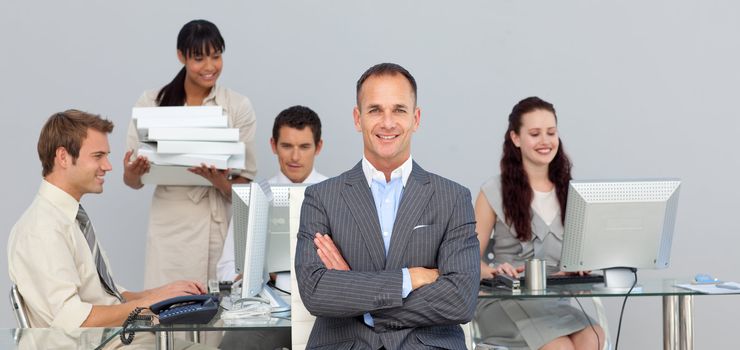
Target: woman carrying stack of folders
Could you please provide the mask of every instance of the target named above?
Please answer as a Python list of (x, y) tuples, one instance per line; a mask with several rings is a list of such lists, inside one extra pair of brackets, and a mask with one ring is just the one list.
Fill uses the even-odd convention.
[[(256, 129), (256, 119), (254, 111), (248, 99), (232, 90), (216, 84), (222, 70), (225, 42), (215, 24), (205, 20), (193, 20), (183, 26), (177, 37), (177, 57), (183, 67), (172, 81), (161, 88), (145, 92), (136, 103), (136, 107), (185, 106), (220, 106), (228, 117), (228, 128), (239, 128), (239, 140), (245, 144), (245, 159), (244, 170), (235, 175), (208, 165), (190, 168), (191, 172), (201, 176), (210, 182), (210, 186), (176, 186), (158, 185), (154, 192), (149, 220), (146, 256), (145, 287), (149, 288), (182, 279), (188, 280), (205, 281), (216, 279), (216, 265), (220, 257), (229, 222), (231, 210), (231, 184), (236, 183), (246, 183), (256, 177), (256, 163), (254, 137)], [(132, 159), (133, 152), (138, 146), (138, 134), (132, 121), (129, 128), (127, 140), (128, 151), (124, 158), (124, 183), (135, 190), (143, 187), (142, 176), (150, 169), (149, 160), (140, 155)]]
[[(481, 248), (481, 278), (492, 278), (499, 273), (515, 277), (523, 270), (525, 260), (536, 258), (547, 261), (549, 270), (558, 266), (562, 247), (564, 211), (571, 174), (571, 164), (559, 138), (556, 113), (552, 104), (537, 97), (529, 97), (516, 104), (512, 109), (504, 141), (500, 175), (492, 177), (483, 184), (475, 203), (476, 228)], [(511, 349), (601, 349), (605, 338), (603, 329), (579, 309), (572, 306), (569, 299), (480, 299), (476, 311), (476, 320), (484, 343), (505, 346)]]

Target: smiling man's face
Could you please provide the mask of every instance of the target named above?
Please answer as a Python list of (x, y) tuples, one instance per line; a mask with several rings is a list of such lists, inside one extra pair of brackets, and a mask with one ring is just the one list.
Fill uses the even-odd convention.
[(397, 168), (409, 158), (412, 134), (418, 129), (420, 121), (420, 109), (416, 106), (414, 93), (408, 80), (400, 74), (371, 76), (363, 83), (359, 95), (359, 104), (354, 110), (354, 121), (356, 129), (363, 134), (364, 155), (376, 169), (383, 171), (391, 171)]

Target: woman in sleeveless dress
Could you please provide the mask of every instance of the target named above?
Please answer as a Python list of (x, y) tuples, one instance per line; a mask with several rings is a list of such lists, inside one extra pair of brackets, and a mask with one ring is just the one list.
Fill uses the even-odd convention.
[[(558, 135), (557, 120), (553, 105), (537, 97), (529, 97), (515, 105), (510, 115), (500, 165), (502, 173), (484, 182), (475, 204), (476, 228), (481, 248), (481, 278), (492, 278), (499, 273), (516, 277), (522, 272), (525, 260), (535, 258), (546, 260), (549, 273), (563, 273), (557, 271), (562, 245), (564, 212), (571, 167), (570, 161), (563, 148)], [(481, 299), (477, 305), (476, 320), (484, 343), (506, 346), (510, 349), (602, 349), (604, 336), (603, 329), (580, 310), (570, 305), (570, 299), (544, 299)]]

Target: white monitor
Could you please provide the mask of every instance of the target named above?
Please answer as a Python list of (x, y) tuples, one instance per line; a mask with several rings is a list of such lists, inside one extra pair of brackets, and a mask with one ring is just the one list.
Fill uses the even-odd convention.
[(243, 272), (241, 298), (260, 297), (271, 304), (272, 312), (281, 312), (290, 310), (290, 305), (283, 300), (277, 293), (267, 286), (268, 276), (266, 265), (268, 246), (268, 233), (270, 205), (272, 201), (272, 194), (268, 185), (254, 182), (246, 185), (232, 185), (232, 199), (235, 248), (235, 260), (237, 267), (237, 272)]
[(565, 228), (560, 268), (565, 271), (575, 271), (604, 270), (605, 290), (620, 291), (628, 289), (634, 286), (639, 290), (636, 284), (636, 269), (661, 269), (669, 266), (672, 239), (676, 217), (680, 184), (679, 179), (648, 179), (644, 180), (594, 180), (570, 181), (566, 209)]
[[(291, 216), (290, 197), (291, 189), (298, 188), (302, 189), (308, 186), (303, 184), (281, 185), (268, 185), (264, 183), (258, 184), (254, 182), (246, 185), (233, 185), (232, 190), (232, 202), (234, 229), (235, 272), (243, 274), (242, 291), (242, 297), (253, 297), (263, 292), (270, 293), (271, 289), (264, 287), (269, 277), (267, 272), (291, 271), (290, 234), (295, 225), (291, 225)], [(290, 307), (282, 302), (278, 309), (283, 310)], [(273, 309), (277, 311), (274, 304)]]
[(272, 272), (291, 271), (290, 246), (290, 233), (291, 229), (290, 220), (290, 188), (304, 188), (308, 185), (300, 184), (289, 184), (287, 185), (272, 185), (270, 186), (273, 197), (270, 207), (268, 228), (269, 232), (267, 260), (266, 265), (267, 271)]
[[(268, 272), (290, 271), (291, 267), (290, 257), (288, 253), (289, 249), (290, 217), (290, 188), (306, 188), (306, 184), (293, 184), (289, 185), (270, 185), (271, 199), (269, 203), (267, 249), (265, 268)], [(245, 248), (247, 232), (251, 184), (233, 186), (232, 207), (234, 215), (234, 242), (235, 270), (237, 274), (244, 273)]]
[(251, 184), (236, 184), (232, 186), (232, 216), (234, 235), (234, 253), (235, 271), (238, 275), (244, 272), (244, 262), (247, 232), (247, 228), (249, 221), (249, 212), (251, 188)]

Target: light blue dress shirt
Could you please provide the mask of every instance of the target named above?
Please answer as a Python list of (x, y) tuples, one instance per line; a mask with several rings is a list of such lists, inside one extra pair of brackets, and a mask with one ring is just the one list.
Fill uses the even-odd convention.
[[(374, 200), (379, 219), (386, 257), (388, 255), (395, 219), (402, 196), (406, 181), (411, 170), (412, 162), (411, 157), (400, 167), (392, 172), (390, 181), (386, 182), (384, 173), (377, 170), (363, 157), (363, 169), (367, 178), (370, 183), (370, 187)], [(410, 294), (412, 287), (408, 268), (402, 268), (403, 281), (402, 290), (402, 297), (405, 298)], [(369, 326), (374, 328), (374, 322), (370, 313), (364, 313), (364, 322)]]

